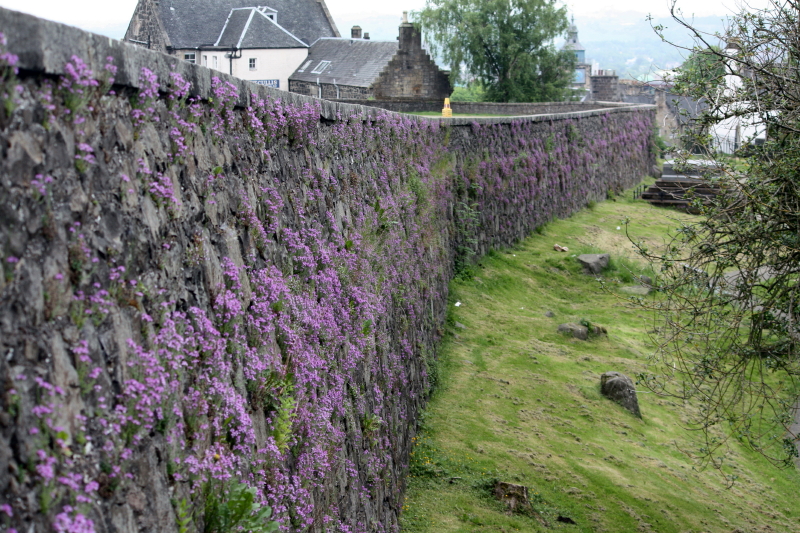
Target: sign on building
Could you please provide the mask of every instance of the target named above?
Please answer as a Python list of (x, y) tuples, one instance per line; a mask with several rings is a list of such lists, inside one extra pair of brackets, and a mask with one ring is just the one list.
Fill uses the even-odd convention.
[(252, 82), (261, 85), (273, 88), (279, 89), (280, 87), (280, 80), (278, 79), (273, 79), (271, 80), (252, 80)]

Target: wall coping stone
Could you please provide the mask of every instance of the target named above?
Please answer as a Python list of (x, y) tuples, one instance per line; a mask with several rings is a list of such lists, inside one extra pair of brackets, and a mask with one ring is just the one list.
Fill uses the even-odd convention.
[[(8, 40), (7, 50), (19, 57), (19, 69), (59, 76), (66, 74), (65, 65), (75, 56), (81, 58), (94, 73), (102, 72), (107, 57), (113, 57), (118, 70), (114, 84), (139, 89), (139, 75), (143, 67), (149, 68), (157, 77), (162, 86), (168, 84), (170, 73), (177, 72), (192, 84), (191, 94), (206, 99), (212, 96), (212, 77), (217, 77), (236, 86), (240, 96), (236, 106), (243, 107), (248, 105), (249, 94), (256, 93), (262, 98), (270, 97), (296, 105), (319, 103), (321, 118), (332, 120), (339, 116), (361, 115), (365, 118), (399, 113), (363, 105), (329, 101), (261, 86), (200, 65), (188, 63), (173, 56), (55, 22), (0, 7), (0, 30)], [(628, 104), (616, 102), (591, 102), (607, 106), (601, 109), (563, 113), (506, 117), (444, 118), (419, 116), (406, 114), (402, 115), (414, 121), (436, 120), (445, 125), (460, 126), (475, 124), (501, 124), (521, 121), (532, 122), (573, 119), (611, 113), (653, 110), (658, 106), (647, 104)]]

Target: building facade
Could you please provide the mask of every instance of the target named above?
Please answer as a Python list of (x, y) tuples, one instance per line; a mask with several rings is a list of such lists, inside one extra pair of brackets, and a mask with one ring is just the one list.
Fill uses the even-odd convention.
[(125, 36), (126, 41), (173, 55), (181, 59), (227, 73), (240, 78), (287, 91), (289, 77), (306, 59), (311, 44), (323, 37), (338, 37), (339, 33), (323, 0), (272, 0), (269, 7), (256, 5), (252, 0), (139, 0)]
[(328, 99), (445, 99), (452, 91), (448, 72), (440, 69), (423, 48), (419, 30), (409, 23), (404, 12), (404, 22), (400, 25), (398, 41), (371, 41), (358, 25), (352, 28), (350, 38), (322, 38), (310, 47), (308, 58), (289, 79), (289, 90), (296, 93)]

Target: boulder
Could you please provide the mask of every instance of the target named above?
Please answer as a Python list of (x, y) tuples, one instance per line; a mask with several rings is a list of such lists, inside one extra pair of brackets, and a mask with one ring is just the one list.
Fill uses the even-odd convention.
[(530, 507), (530, 503), (528, 493), (528, 489), (526, 486), (497, 481), (494, 488), (494, 496), (500, 501), (505, 503), (509, 512), (515, 512)]
[(618, 403), (628, 410), (637, 417), (641, 418), (641, 414), (633, 381), (627, 376), (621, 373), (613, 371), (609, 371), (601, 375), (601, 393), (608, 398)]
[(549, 310), (548, 311), (544, 313), (546, 317), (550, 317), (551, 318), (555, 316), (555, 313)]
[(588, 340), (589, 332), (587, 327), (579, 324), (573, 323), (567, 323), (558, 325), (558, 332), (581, 340)]
[(578, 262), (583, 266), (586, 272), (595, 275), (599, 274), (608, 266), (610, 258), (609, 254), (583, 254), (577, 257)]
[(500, 501), (506, 504), (508, 513), (519, 513), (534, 517), (543, 527), (549, 527), (549, 525), (542, 515), (537, 512), (530, 503), (528, 489), (526, 486), (497, 481), (494, 488), (494, 496)]
[[(658, 166), (660, 165), (654, 164), (651, 168), (650, 174), (653, 178), (660, 179), (662, 176), (662, 168)], [(672, 171), (672, 167), (670, 164), (669, 166), (665, 164), (664, 167), (665, 172), (668, 168), (671, 172)]]

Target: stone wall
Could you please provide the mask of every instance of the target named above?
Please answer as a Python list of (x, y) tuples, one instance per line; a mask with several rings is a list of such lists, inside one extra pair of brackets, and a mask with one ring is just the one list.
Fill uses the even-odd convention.
[(362, 104), (364, 100), (373, 97), (373, 92), (371, 88), (342, 85), (336, 85), (325, 83), (321, 83), (318, 85), (315, 83), (296, 80), (289, 80), (289, 91), (297, 94), (321, 98), (329, 100), (347, 100)]
[(621, 98), (619, 86), (619, 78), (615, 75), (603, 75), (595, 75), (591, 76), (591, 100), (607, 102), (619, 102)]
[[(546, 114), (562, 114), (613, 108), (627, 105), (613, 102), (554, 102), (520, 103), (461, 102), (451, 102), (451, 108), (455, 114), (462, 115), (524, 116)], [(426, 100), (405, 99), (371, 100), (364, 102), (353, 99), (340, 98), (333, 101), (354, 104), (358, 104), (403, 113), (441, 112), (444, 104), (444, 99)]]
[(653, 112), (650, 106), (603, 109), (517, 119), (500, 118), (432, 120), (299, 96), (247, 83), (171, 57), (0, 8), (0, 30), (8, 40), (0, 86), (0, 384), (0, 521), (8, 531), (166, 532), (233, 530), (221, 519), (253, 496), (256, 505), (269, 505), (284, 531), (396, 531), (417, 417), (436, 378), (436, 345), (442, 333), (451, 274), (488, 250), (512, 244), (552, 218), (564, 216), (639, 180), (654, 164), (650, 148)]

